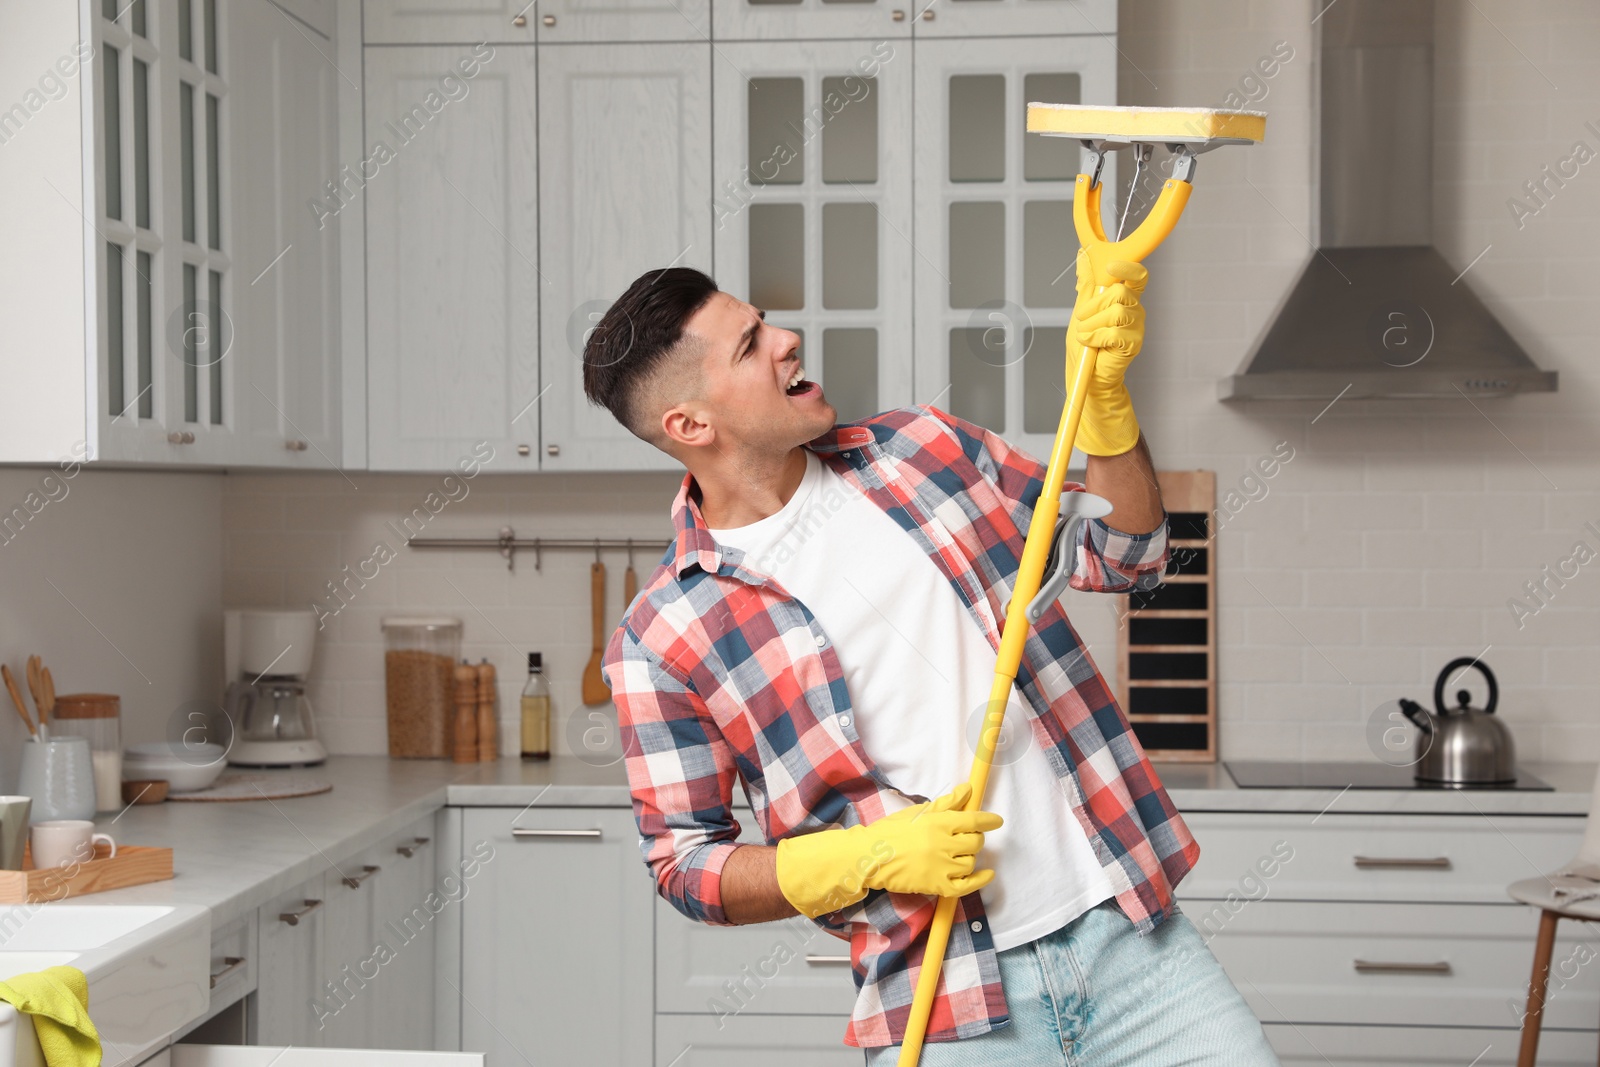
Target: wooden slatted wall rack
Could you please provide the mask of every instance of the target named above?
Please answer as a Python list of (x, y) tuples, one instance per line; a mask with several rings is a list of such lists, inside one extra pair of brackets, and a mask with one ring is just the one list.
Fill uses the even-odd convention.
[(1215, 506), (1216, 478), (1211, 470), (1156, 472), (1169, 522), (1169, 561), (1158, 586), (1123, 596), (1119, 612), (1117, 697), (1149, 758), (1168, 761), (1215, 762), (1217, 758), (1217, 659), (1215, 535), (1210, 526)]

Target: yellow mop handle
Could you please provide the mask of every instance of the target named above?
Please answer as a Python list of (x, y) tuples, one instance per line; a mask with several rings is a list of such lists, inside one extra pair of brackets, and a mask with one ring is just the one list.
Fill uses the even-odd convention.
[[(970, 775), (971, 794), (965, 810), (981, 809), (992, 760), (1028, 634), (1027, 607), (1039, 590), (1059, 511), (1060, 497), (1098, 352), (1088, 348), (1069, 384), (1069, 393), (1056, 434), (1043, 485), (1034, 510), (1002, 631), (994, 679)], [(1106, 242), (1101, 220), (1100, 185), (1088, 174), (1077, 175), (1074, 204), (1074, 227), (1092, 268), (1094, 283), (1101, 288), (1113, 282), (1105, 267), (1114, 260), (1141, 262), (1171, 233), (1189, 199), (1191, 183), (1169, 178), (1149, 215), (1133, 233), (1119, 242)], [(941, 897), (935, 910), (897, 1067), (917, 1067), (959, 897)]]

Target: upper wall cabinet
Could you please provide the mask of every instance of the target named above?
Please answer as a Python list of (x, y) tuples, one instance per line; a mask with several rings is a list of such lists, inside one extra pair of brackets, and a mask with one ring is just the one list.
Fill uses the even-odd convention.
[(702, 43), (708, 42), (711, 22), (710, 0), (542, 0), (538, 8), (540, 43), (564, 42), (690, 41)]
[(487, 440), (496, 450), (491, 470), (538, 470), (539, 416), (539, 314), (549, 290), (540, 282), (536, 139), (538, 92), (533, 46), (475, 45), (367, 48), (365, 64), (365, 122), (371, 173), (362, 189), (367, 215), (367, 285), (369, 466), (381, 470), (446, 470)]
[(540, 412), (544, 470), (674, 469), (677, 462), (625, 430), (606, 410), (589, 405), (583, 392), (581, 356), (585, 340), (605, 309), (641, 274), (675, 265), (713, 272), (711, 185), (711, 44), (683, 44), (539, 45), (539, 198), (542, 223), (539, 242), (540, 344)]
[[(931, 0), (715, 0), (713, 7), (714, 37), (719, 43), (728, 40), (856, 39), (909, 38), (913, 22)], [(1004, 0), (986, 0), (990, 3), (1008, 2)]]
[[(329, 282), (334, 243), (299, 233), (289, 221), (333, 174), (333, 104), (314, 26), (266, 0), (221, 4), (214, 0), (93, 0), (81, 29), (72, 6), (30, 5), (13, 12), (0, 42), (0, 67), (47, 74), (24, 122), (1, 125), (0, 194), (6, 202), (6, 264), (0, 267), (0, 311), (21, 358), (0, 407), (0, 461), (53, 462), (67, 455), (103, 460), (197, 465), (330, 463), (339, 427), (327, 412), (332, 326), (339, 295)], [(260, 392), (273, 412), (270, 421), (250, 409)]]
[(469, 5), (442, 5), (436, 0), (365, 0), (363, 38), (366, 44), (534, 43), (541, 42), (707, 41), (711, 25), (710, 0), (539, 0), (538, 4), (523, 0), (477, 0)]
[[(342, 204), (326, 187), (341, 180), (335, 120), (340, 74), (325, 55), (331, 43), (266, 0), (247, 0), (227, 6), (236, 38), (251, 45), (232, 50), (233, 68), (229, 84), (234, 129), (248, 133), (232, 136), (234, 294), (231, 333), (235, 427), (233, 461), (240, 464), (309, 468), (337, 467), (340, 453), (339, 295), (337, 219)], [(319, 14), (317, 5), (299, 4), (303, 16)]]
[(537, 38), (538, 6), (528, 0), (473, 0), (469, 3), (442, 3), (438, 0), (365, 0), (362, 10), (363, 23), (362, 37), (365, 44), (467, 44), (479, 42), (517, 44), (533, 43)]
[(918, 0), (914, 33), (919, 37), (1038, 36), (1075, 35), (1108, 35), (1117, 32), (1118, 0), (950, 0), (941, 4), (930, 0)]
[(800, 333), (807, 376), (820, 383), (842, 422), (912, 402), (911, 285), (913, 266), (910, 140), (901, 134), (912, 126), (912, 42), (881, 40), (734, 43), (718, 44), (713, 57), (716, 128), (714, 223), (718, 285), (768, 312), (767, 322)]
[[(1109, 103), (1115, 100), (1116, 48), (1110, 37), (1071, 37), (916, 42), (915, 226), (920, 254), (914, 259), (916, 316), (915, 396), (994, 431), (1037, 456), (1048, 456), (1065, 399), (1065, 331), (1075, 298), (1075, 256), (1078, 245), (1072, 222), (1072, 196), (1081, 153), (1076, 141), (1025, 133), (1027, 101)], [(1102, 178), (1115, 189), (1115, 174), (1109, 170)]]

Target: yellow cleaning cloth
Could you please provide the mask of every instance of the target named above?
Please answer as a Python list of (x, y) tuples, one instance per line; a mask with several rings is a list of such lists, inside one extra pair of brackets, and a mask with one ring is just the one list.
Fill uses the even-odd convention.
[(85, 975), (80, 969), (66, 966), (54, 966), (39, 972), (18, 975), (0, 984), (0, 1001), (8, 1002), (18, 1011), (32, 1016), (47, 1067), (99, 1067), (102, 1061), (102, 1049), (97, 1029), (88, 1014), (88, 989)]

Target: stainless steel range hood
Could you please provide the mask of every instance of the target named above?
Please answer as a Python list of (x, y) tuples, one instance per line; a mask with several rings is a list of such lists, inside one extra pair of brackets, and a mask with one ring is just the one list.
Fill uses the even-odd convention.
[(1344, 0), (1328, 7), (1320, 26), (1320, 61), (1317, 247), (1239, 372), (1218, 382), (1220, 400), (1488, 396), (1557, 390), (1557, 373), (1541, 370), (1471, 289), (1462, 264), (1454, 267), (1432, 246), (1433, 0)]

